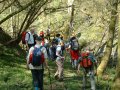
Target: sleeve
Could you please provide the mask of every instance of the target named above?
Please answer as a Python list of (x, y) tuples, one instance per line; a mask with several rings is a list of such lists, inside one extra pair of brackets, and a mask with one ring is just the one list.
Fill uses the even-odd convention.
[(31, 47), (29, 50), (27, 57), (27, 65), (29, 62), (29, 58), (31, 53), (33, 52), (34, 48), (35, 47)]
[(59, 57), (61, 57), (60, 53), (61, 49), (61, 47), (57, 47), (56, 51), (56, 55)]
[(28, 41), (29, 37), (29, 36), (28, 32), (25, 37), (25, 41)]
[(47, 51), (45, 47), (44, 48), (43, 46), (42, 51), (44, 55), (44, 58), (47, 59), (48, 58)]

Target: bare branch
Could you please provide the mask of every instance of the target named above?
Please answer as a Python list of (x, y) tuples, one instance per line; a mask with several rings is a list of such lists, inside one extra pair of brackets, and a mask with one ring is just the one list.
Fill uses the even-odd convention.
[(15, 6), (18, 8), (22, 8), (23, 7), (19, 1), (20, 0), (15, 0)]
[(3, 0), (1, 1), (0, 2), (1, 3), (2, 3), (6, 1), (9, 1), (7, 0)]
[(22, 8), (21, 8), (17, 11), (14, 12), (10, 14), (0, 21), (0, 25), (1, 24), (13, 16), (19, 13), (24, 10), (30, 6), (35, 2), (39, 0), (34, 0), (32, 1), (26, 5)]
[(16, 0), (15, 0), (12, 2), (2, 10), (1, 9), (0, 14), (10, 7), (12, 6), (10, 5), (13, 5)]

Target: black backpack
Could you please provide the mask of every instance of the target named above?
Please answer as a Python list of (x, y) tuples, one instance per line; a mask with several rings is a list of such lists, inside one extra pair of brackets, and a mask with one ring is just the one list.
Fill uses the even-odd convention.
[(54, 59), (55, 61), (57, 57), (56, 52), (56, 46), (51, 46), (49, 49), (49, 55), (50, 59), (54, 61)]
[(70, 40), (71, 48), (73, 50), (78, 50), (79, 48), (79, 44), (77, 39), (75, 38), (74, 38)]

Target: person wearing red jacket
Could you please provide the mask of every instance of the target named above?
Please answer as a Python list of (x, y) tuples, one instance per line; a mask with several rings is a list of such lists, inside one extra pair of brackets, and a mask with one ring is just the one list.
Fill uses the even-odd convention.
[(72, 38), (71, 36), (69, 43), (69, 47), (68, 48), (70, 49), (70, 53), (72, 66), (74, 69), (77, 69), (78, 62), (79, 54), (79, 44), (77, 39), (74, 35)]
[(42, 39), (42, 42), (41, 43), (43, 47), (45, 43), (44, 35), (44, 32), (42, 31), (41, 30), (39, 35)]

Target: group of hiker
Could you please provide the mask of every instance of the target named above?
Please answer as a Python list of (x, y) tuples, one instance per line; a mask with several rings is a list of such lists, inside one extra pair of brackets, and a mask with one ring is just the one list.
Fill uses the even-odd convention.
[(64, 81), (64, 65), (65, 57), (66, 52), (69, 53), (70, 58), (70, 62), (73, 69), (77, 71), (78, 74), (80, 72), (80, 68), (82, 68), (84, 74), (83, 75), (83, 90), (85, 90), (86, 86), (87, 76), (91, 77), (90, 78), (91, 86), (91, 90), (96, 90), (95, 84), (95, 80), (94, 75), (95, 74), (94, 69), (94, 64), (98, 63), (97, 62), (93, 53), (93, 50), (89, 48), (85, 48), (81, 50), (80, 45), (77, 38), (73, 33), (70, 38), (66, 43), (60, 33), (58, 33), (57, 32), (56, 37), (54, 37), (51, 41), (50, 36), (50, 32), (49, 34), (47, 30), (46, 38), (45, 39), (45, 34), (42, 30), (38, 35), (36, 34), (35, 33), (35, 29), (30, 29), (30, 31), (28, 32), (23, 32), (22, 35), (22, 43), (27, 46), (26, 47), (28, 51), (27, 58), (27, 68), (31, 70), (33, 81), (33, 83), (35, 90), (44, 90), (43, 87), (44, 65), (49, 71), (50, 69), (48, 65), (48, 60), (55, 61), (57, 68), (57, 69), (54, 75), (55, 79), (59, 81)]

